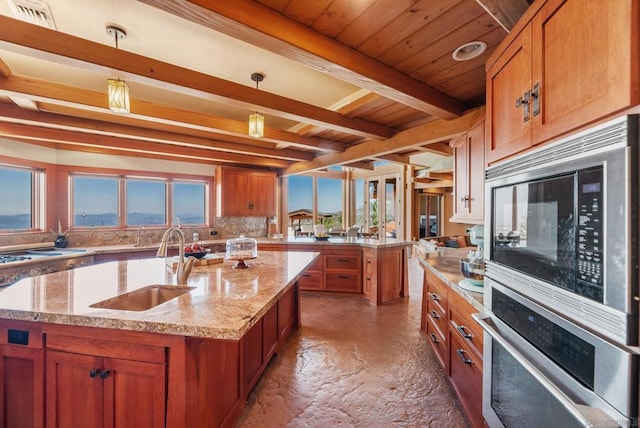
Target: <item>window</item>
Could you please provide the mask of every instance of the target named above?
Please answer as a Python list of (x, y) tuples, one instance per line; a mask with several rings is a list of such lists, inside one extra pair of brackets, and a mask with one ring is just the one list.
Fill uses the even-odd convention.
[[(142, 178), (136, 177), (73, 175), (72, 180), (72, 208), (73, 228), (100, 227), (168, 226), (172, 218), (178, 217), (182, 225), (206, 225), (208, 193), (208, 181), (180, 181), (164, 178)], [(126, 196), (120, 197), (120, 188)]]
[(324, 224), (327, 229), (336, 228), (342, 228), (343, 212), (342, 213), (343, 180), (326, 178), (317, 178), (317, 209), (318, 223)]
[(355, 225), (362, 226), (365, 222), (365, 199), (364, 195), (365, 189), (365, 184), (364, 179), (355, 179), (354, 182), (355, 191), (354, 192), (354, 197), (355, 199), (353, 205), (355, 209), (355, 214), (352, 218), (355, 220), (352, 226)]
[(118, 202), (118, 187), (119, 181), (117, 177), (79, 176), (72, 176), (72, 182), (73, 204), (73, 227), (113, 227), (119, 225), (118, 218), (119, 209)]
[(172, 187), (173, 191), (173, 214), (181, 219), (182, 224), (195, 225), (206, 224), (206, 186), (204, 183), (190, 182), (174, 182)]
[(294, 176), (288, 176), (287, 182), (288, 192), (287, 205), (288, 203), (289, 221), (290, 225), (296, 230), (300, 230), (303, 225), (308, 226), (313, 225), (313, 178), (309, 176)]
[(0, 187), (0, 200), (4, 202), (0, 206), (0, 230), (5, 231), (19, 231), (40, 228), (42, 227), (41, 220), (42, 215), (39, 197), (44, 186), (44, 173), (38, 170), (10, 168), (0, 166), (0, 183), (10, 183), (10, 185), (4, 185)]
[(127, 226), (158, 225), (163, 225), (167, 224), (166, 217), (166, 183), (162, 181), (128, 179), (126, 183), (126, 188), (127, 196), (126, 200), (127, 212)]

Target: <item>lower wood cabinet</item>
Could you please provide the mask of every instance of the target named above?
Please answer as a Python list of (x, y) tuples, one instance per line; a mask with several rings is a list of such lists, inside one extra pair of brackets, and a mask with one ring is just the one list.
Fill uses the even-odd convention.
[(28, 428), (41, 428), (45, 425), (44, 371), (45, 367), (44, 362), (43, 335), (39, 326), (22, 322), (5, 320), (0, 325), (0, 427), (5, 428), (23, 427)]
[(464, 411), (472, 426), (476, 428), (484, 427), (484, 420), (482, 416), (482, 377), (483, 363), (482, 358), (483, 340), (482, 329), (471, 319), (471, 314), (478, 311), (458, 293), (452, 289), (432, 271), (425, 269), (421, 321), (421, 329), (427, 337), (427, 341), (431, 346), (461, 403)]
[(327, 291), (331, 291), (353, 293), (362, 293), (362, 275), (361, 271), (362, 259), (362, 249), (358, 246), (339, 245), (341, 246), (324, 246), (323, 251), (324, 279), (324, 286)]
[[(165, 426), (166, 374), (165, 349), (161, 347), (135, 346), (136, 344), (88, 339), (84, 340), (72, 337), (52, 335), (48, 338), (48, 344), (52, 349), (46, 352), (46, 412), (48, 428), (99, 427), (109, 427), (122, 428), (133, 426), (137, 427), (160, 428)], [(83, 348), (86, 353), (76, 353)], [(70, 352), (62, 351), (67, 348)]]

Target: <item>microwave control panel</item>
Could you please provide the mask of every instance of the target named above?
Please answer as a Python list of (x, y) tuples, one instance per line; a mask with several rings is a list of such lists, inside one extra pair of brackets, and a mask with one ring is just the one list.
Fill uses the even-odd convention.
[(603, 216), (603, 171), (601, 167), (578, 171), (577, 190), (578, 204), (577, 247), (577, 273), (578, 287), (582, 288), (580, 294), (586, 294), (595, 297), (602, 295), (603, 273), (604, 267), (603, 247), (604, 243), (602, 234)]

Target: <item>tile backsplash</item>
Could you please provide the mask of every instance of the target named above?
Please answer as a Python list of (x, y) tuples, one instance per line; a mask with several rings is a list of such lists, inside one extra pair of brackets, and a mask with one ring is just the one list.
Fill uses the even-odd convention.
[[(143, 245), (159, 243), (167, 227), (145, 227), (144, 228), (110, 229), (71, 230), (67, 234), (69, 247), (85, 247), (134, 244), (139, 243)], [(181, 228), (185, 235), (185, 242), (193, 242), (192, 236), (195, 231), (199, 234), (199, 241), (216, 240), (234, 238), (242, 235), (250, 237), (261, 237), (266, 236), (268, 231), (267, 218), (261, 217), (223, 217), (216, 218), (213, 227), (193, 227), (185, 226)], [(0, 234), (0, 247), (4, 246), (24, 244), (53, 242), (55, 238), (52, 233), (40, 233)], [(218, 232), (215, 236), (210, 235), (212, 231)]]

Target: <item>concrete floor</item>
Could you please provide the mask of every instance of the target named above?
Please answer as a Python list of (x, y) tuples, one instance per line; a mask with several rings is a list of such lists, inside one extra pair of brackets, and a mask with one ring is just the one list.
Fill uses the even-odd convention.
[(302, 293), (301, 302), (302, 326), (291, 338), (269, 365), (248, 399), (244, 413), (236, 426), (240, 428), (273, 427), (385, 427), (469, 427), (446, 379), (424, 336), (419, 332), (422, 285), (422, 271), (415, 259), (409, 259), (410, 281), (410, 298), (376, 307), (370, 305), (363, 298), (314, 293)]

